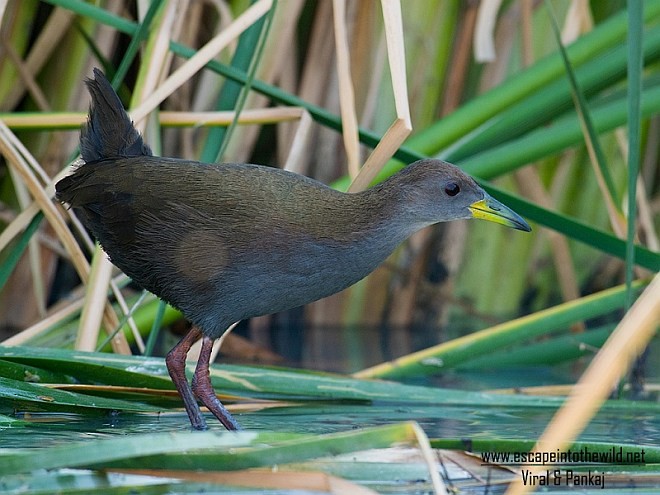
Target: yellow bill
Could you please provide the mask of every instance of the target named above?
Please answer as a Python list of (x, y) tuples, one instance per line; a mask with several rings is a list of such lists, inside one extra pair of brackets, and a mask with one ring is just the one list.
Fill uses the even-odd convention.
[(524, 219), (508, 207), (486, 194), (484, 198), (471, 204), (469, 208), (474, 218), (482, 219), (507, 226), (515, 229), (529, 232), (532, 229)]

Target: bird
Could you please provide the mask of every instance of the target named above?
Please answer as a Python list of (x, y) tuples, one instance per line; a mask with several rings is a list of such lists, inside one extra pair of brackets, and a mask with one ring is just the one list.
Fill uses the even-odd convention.
[[(197, 399), (230, 431), (242, 428), (217, 397), (210, 380), (209, 368), (212, 345), (236, 321), (298, 307), (338, 292), (359, 281), (375, 269), (411, 234), (429, 225), (461, 219), (480, 218), (523, 231), (532, 230), (523, 218), (485, 192), (476, 181), (457, 167), (437, 159), (423, 159), (410, 164), (387, 179), (361, 192), (344, 193), (303, 175), (268, 166), (240, 163), (203, 163), (190, 160), (155, 156), (134, 126), (108, 79), (96, 68), (93, 77), (85, 80), (91, 99), (87, 122), (82, 125), (80, 136), (82, 164), (56, 183), (56, 200), (71, 207), (117, 267), (141, 286), (176, 308), (193, 324), (190, 330), (165, 356), (166, 366), (194, 429), (208, 429)], [(185, 376), (187, 351), (201, 338), (200, 356), (190, 383)]]

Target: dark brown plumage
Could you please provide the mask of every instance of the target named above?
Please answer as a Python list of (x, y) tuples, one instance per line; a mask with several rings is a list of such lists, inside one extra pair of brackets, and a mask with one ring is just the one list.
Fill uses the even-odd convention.
[[(134, 128), (112, 88), (101, 72), (95, 69), (95, 79), (87, 81), (92, 97), (89, 121), (81, 134), (81, 152), (85, 164), (56, 185), (57, 199), (72, 206), (109, 255), (112, 261), (136, 282), (179, 309), (195, 324), (193, 330), (167, 355), (168, 368), (195, 429), (206, 428), (195, 395), (231, 430), (240, 427), (214, 395), (208, 375), (208, 360), (212, 344), (234, 321), (300, 306), (342, 290), (369, 274), (410, 234), (429, 224), (463, 218), (481, 217), (525, 231), (530, 228), (519, 216), (487, 195), (469, 176), (452, 165), (436, 160), (422, 160), (411, 165), (374, 188), (355, 194), (341, 193), (307, 177), (277, 169), (247, 164), (209, 164), (153, 156)], [(184, 374), (185, 356), (193, 342), (202, 337), (202, 351), (191, 389)]]

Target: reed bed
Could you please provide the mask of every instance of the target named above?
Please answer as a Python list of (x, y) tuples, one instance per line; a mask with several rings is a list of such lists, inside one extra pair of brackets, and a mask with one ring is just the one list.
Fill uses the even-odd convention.
[[(245, 321), (223, 346), (225, 357), (245, 364), (214, 366), (212, 382), (251, 415), (308, 405), (382, 402), (412, 407), (459, 405), (559, 409), (565, 397), (543, 395), (496, 394), (408, 385), (404, 381), (469, 369), (494, 370), (518, 365), (547, 366), (569, 362), (586, 371), (535, 448), (567, 449), (599, 409), (657, 413), (657, 404), (634, 400), (644, 394), (644, 362), (643, 351), (655, 334), (660, 318), (658, 216), (659, 202), (660, 2), (513, 1), (491, 2), (368, 0), (359, 2), (286, 0), (226, 1), (150, 1), (12, 0), (0, 3), (0, 186), (0, 428), (32, 428), (10, 411), (62, 413), (93, 417), (107, 410), (146, 416), (180, 408), (157, 353), (181, 323), (180, 313), (133, 286), (115, 270), (70, 211), (53, 202), (54, 183), (76, 166), (78, 131), (88, 104), (82, 81), (99, 65), (116, 83), (133, 120), (157, 154), (213, 162), (252, 162), (285, 168), (352, 192), (366, 188), (415, 160), (430, 156), (452, 161), (475, 177), (491, 194), (533, 222), (534, 232), (526, 237), (480, 222), (456, 222), (419, 231), (373, 274), (347, 291), (284, 314)], [(37, 470), (69, 467), (146, 475), (164, 491), (175, 485), (194, 491), (193, 469), (212, 472), (198, 483), (316, 489), (334, 493), (373, 493), (361, 480), (378, 478), (365, 462), (358, 477), (338, 461), (318, 461), (319, 457), (383, 448), (402, 441), (421, 452), (421, 461), (400, 468), (412, 478), (422, 465), (430, 491), (447, 493), (430, 448), (468, 449), (456, 439), (429, 438), (415, 421), (319, 435), (287, 432), (285, 413), (280, 431), (228, 435), (179, 433), (153, 437), (149, 449), (140, 436), (83, 441), (65, 455), (60, 447), (0, 452), (0, 473), (19, 484), (19, 472), (32, 472), (31, 494), (49, 482), (65, 488), (67, 480)], [(286, 463), (288, 483), (269, 471), (243, 471)], [(314, 372), (250, 365), (254, 363), (295, 363)], [(503, 479), (512, 494), (528, 490), (516, 476)], [(500, 438), (498, 446), (471, 446), (477, 450), (521, 449)], [(81, 471), (79, 480), (106, 494), (104, 485)], [(626, 399), (606, 400), (618, 383)], [(659, 463), (657, 449), (646, 445), (651, 465)], [(238, 471), (224, 478), (214, 470)], [(312, 480), (309, 470), (325, 473)]]

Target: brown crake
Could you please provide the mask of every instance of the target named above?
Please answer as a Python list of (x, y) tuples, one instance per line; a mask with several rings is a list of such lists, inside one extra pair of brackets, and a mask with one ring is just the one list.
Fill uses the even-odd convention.
[[(439, 222), (478, 217), (529, 232), (526, 221), (487, 194), (474, 180), (454, 166), (435, 159), (417, 161), (371, 189), (355, 194), (341, 193), (305, 176), (263, 166), (246, 164), (206, 164), (187, 160), (155, 157), (137, 132), (111, 86), (101, 71), (94, 69), (94, 79), (86, 80), (92, 99), (88, 121), (81, 131), (81, 154), (85, 163), (56, 184), (56, 199), (71, 205), (114, 263), (137, 283), (177, 308), (193, 323), (193, 328), (168, 355), (165, 362), (194, 428), (207, 428), (197, 398), (229, 429), (241, 428), (216, 397), (210, 382), (208, 367), (212, 344), (231, 324), (242, 319), (297, 307), (337, 292), (357, 282), (378, 266), (401, 242), (420, 228)], [(185, 376), (185, 359), (191, 344), (202, 337), (202, 350), (191, 386)]]

